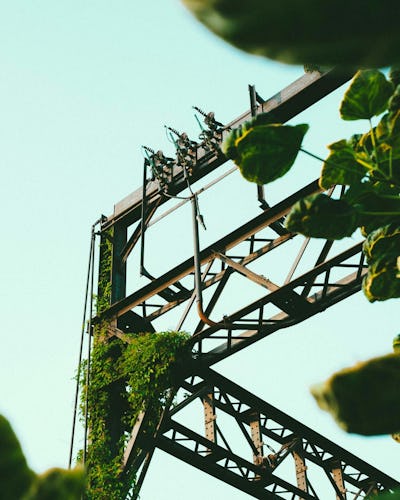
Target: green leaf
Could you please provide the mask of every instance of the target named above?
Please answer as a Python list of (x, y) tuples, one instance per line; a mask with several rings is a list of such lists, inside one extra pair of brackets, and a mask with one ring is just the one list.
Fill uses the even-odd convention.
[(383, 226), (394, 223), (399, 220), (400, 214), (400, 205), (399, 188), (388, 183), (370, 181), (352, 185), (346, 192), (343, 199), (353, 206), (358, 214), (358, 221), (365, 237), (371, 232)]
[(399, 111), (400, 107), (400, 85), (397, 85), (397, 86), (388, 103), (389, 111), (394, 112)]
[(355, 207), (359, 214), (359, 219), (360, 225), (364, 227), (366, 235), (382, 226), (394, 223), (398, 225), (400, 218), (400, 197), (389, 198), (379, 194), (371, 192), (358, 204)]
[(388, 122), (389, 136), (389, 142), (392, 147), (400, 149), (400, 109), (390, 113)]
[(240, 130), (239, 128), (237, 129), (233, 129), (225, 139), (222, 145), (222, 152), (229, 158), (235, 161), (236, 161), (237, 157), (236, 142), (240, 134)]
[(67, 470), (59, 468), (53, 468), (40, 475), (35, 482), (24, 500), (78, 500), (82, 498), (84, 486), (84, 472), (83, 468), (76, 468), (71, 470)]
[(389, 74), (389, 78), (392, 83), (393, 83), (394, 87), (397, 87), (400, 83), (400, 67), (399, 65), (395, 65), (390, 68)]
[(400, 255), (400, 226), (397, 224), (390, 224), (379, 228), (369, 234), (363, 245), (363, 251), (368, 263), (374, 260), (384, 259), (392, 260)]
[(323, 165), (319, 183), (323, 189), (329, 189), (333, 184), (350, 185), (359, 181), (366, 175), (366, 168), (357, 163), (356, 154), (352, 146), (343, 139), (328, 146), (331, 152)]
[(400, 334), (398, 334), (393, 340), (393, 348), (394, 352), (400, 354)]
[(384, 301), (393, 298), (400, 297), (400, 280), (397, 276), (398, 272), (397, 261), (397, 257), (390, 259), (386, 257), (382, 257), (381, 259), (373, 260), (369, 266), (367, 275), (364, 278), (362, 286), (364, 294), (370, 302), (379, 301)]
[(398, 157), (400, 154), (400, 108), (399, 110), (395, 110), (385, 114), (380, 121), (375, 130), (375, 133), (378, 143), (382, 144), (386, 143), (395, 150), (395, 153)]
[[(378, 495), (377, 500), (400, 500), (400, 490), (396, 490), (393, 492), (389, 492), (383, 493)], [(400, 442), (400, 436), (399, 434), (398, 442)]]
[(334, 374), (324, 383), (312, 388), (311, 391), (321, 408), (331, 413), (339, 425), (348, 432), (369, 435), (388, 434), (399, 431), (400, 400), (398, 390), (400, 386), (400, 356), (396, 354), (391, 354), (376, 358), (370, 360), (342, 370)]
[(20, 499), (27, 490), (34, 479), (35, 475), (28, 467), (19, 442), (9, 423), (6, 418), (0, 415), (0, 468), (1, 488), (0, 497), (7, 499)]
[(261, 113), (257, 115), (250, 120), (245, 122), (237, 128), (232, 130), (226, 138), (225, 138), (221, 148), (224, 154), (229, 158), (235, 161), (237, 158), (237, 153), (236, 144), (237, 140), (241, 137), (248, 131), (256, 126), (270, 124), (275, 122), (272, 111), (269, 113)]
[(275, 124), (256, 125), (260, 122), (256, 122), (256, 124), (237, 137), (232, 147), (232, 139), (228, 140), (223, 150), (239, 167), (242, 174), (247, 180), (260, 184), (267, 184), (283, 176), (292, 166), (296, 158), (304, 136), (308, 129), (308, 125), (304, 124), (294, 126)]
[(341, 119), (348, 120), (369, 119), (382, 113), (387, 109), (388, 101), (393, 91), (393, 84), (385, 79), (384, 74), (376, 70), (363, 70), (357, 72), (343, 98), (340, 108)]
[(343, 238), (352, 234), (358, 226), (358, 219), (357, 214), (353, 207), (344, 200), (335, 200), (323, 194), (316, 194), (305, 198), (296, 203), (292, 208), (286, 219), (286, 226), (289, 231), (301, 233), (306, 236), (334, 240)]

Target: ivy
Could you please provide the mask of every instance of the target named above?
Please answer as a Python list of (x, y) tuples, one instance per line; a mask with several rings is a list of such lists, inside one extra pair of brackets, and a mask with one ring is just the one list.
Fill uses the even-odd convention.
[(111, 282), (112, 260), (112, 248), (113, 228), (111, 228), (102, 232), (100, 244), (100, 256), (98, 282), (98, 292), (96, 304), (97, 308), (97, 313), (99, 314), (105, 311), (110, 306), (111, 300)]
[(130, 408), (127, 422), (131, 427), (146, 404), (156, 416), (151, 425), (156, 425), (162, 409), (167, 401), (172, 386), (174, 386), (179, 375), (183, 369), (183, 360), (187, 359), (190, 354), (187, 344), (190, 337), (187, 333), (168, 331), (168, 332), (140, 334), (132, 338), (119, 359), (119, 369), (126, 379), (129, 389), (127, 399)]
[[(123, 454), (132, 429), (142, 411), (146, 411), (146, 427), (143, 432), (150, 434), (154, 433), (166, 402), (182, 367), (182, 361), (191, 356), (188, 344), (189, 335), (182, 332), (174, 332), (123, 334), (121, 338), (114, 336), (111, 320), (105, 319), (94, 326), (89, 378), (87, 362), (83, 367), (81, 380), (82, 390), (81, 412), (85, 412), (86, 398), (89, 435), (86, 457), (87, 479), (86, 500), (118, 500), (129, 497), (135, 497), (134, 489), (136, 472), (133, 468), (123, 471)], [(111, 287), (113, 236), (113, 229), (103, 231), (101, 236), (98, 284), (97, 309), (98, 314), (105, 312), (111, 304)]]
[[(88, 414), (89, 442), (85, 465), (87, 469), (87, 488), (85, 498), (89, 500), (100, 499), (116, 500), (122, 498), (123, 483), (120, 479), (122, 462), (122, 455), (113, 451), (109, 422), (113, 410), (110, 388), (118, 380), (118, 376), (113, 369), (114, 357), (121, 348), (122, 341), (117, 340), (108, 341), (108, 325), (104, 323), (95, 327), (94, 346), (91, 354), (90, 373), (90, 388), (84, 387), (83, 396), (88, 391), (87, 410)], [(117, 446), (122, 449), (124, 443), (120, 442)], [(84, 379), (86, 382), (86, 373), (84, 373)], [(87, 365), (84, 371), (87, 372)]]
[[(146, 433), (152, 434), (155, 430), (169, 394), (182, 369), (182, 361), (190, 355), (188, 344), (189, 334), (170, 331), (158, 333), (125, 334), (123, 340), (115, 337), (109, 338), (109, 327), (104, 323), (96, 332), (95, 345), (92, 351), (88, 408), (89, 413), (90, 442), (87, 452), (88, 485), (86, 498), (92, 500), (119, 500), (126, 497), (128, 487), (135, 484), (135, 470), (128, 471), (128, 476), (122, 477), (122, 460), (126, 443), (140, 413), (145, 410), (148, 415)], [(117, 444), (113, 444), (110, 429), (111, 419), (115, 418), (117, 404), (120, 410), (121, 435)]]

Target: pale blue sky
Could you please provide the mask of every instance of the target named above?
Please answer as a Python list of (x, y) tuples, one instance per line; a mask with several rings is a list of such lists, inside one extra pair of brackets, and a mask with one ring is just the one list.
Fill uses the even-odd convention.
[[(113, 204), (140, 186), (142, 165), (141, 144), (172, 153), (172, 148), (165, 138), (164, 123), (194, 134), (196, 129), (191, 105), (215, 111), (217, 119), (227, 123), (248, 108), (247, 84), (255, 84), (260, 94), (267, 98), (302, 75), (302, 67), (291, 67), (245, 55), (217, 40), (193, 20), (177, 0), (122, 1), (11, 1), (1, 2), (0, 59), (0, 152), (1, 170), (0, 197), (2, 209), (1, 281), (2, 343), (0, 368), (1, 386), (0, 410), (10, 419), (20, 439), (29, 462), (36, 471), (67, 464), (74, 388), (73, 378), (77, 360), (90, 227), (100, 214), (111, 214)], [(334, 426), (329, 416), (318, 412), (307, 391), (310, 384), (324, 379), (332, 370), (391, 350), (391, 340), (399, 331), (394, 321), (398, 305), (395, 301), (371, 306), (359, 295), (300, 326), (261, 342), (220, 366), (221, 371), (264, 398), (398, 478), (395, 465), (400, 447), (387, 437), (371, 439), (346, 436)], [(191, 498), (244, 498), (242, 494), (158, 452), (143, 490), (142, 500), (188, 498), (184, 488), (192, 487)], [(342, 91), (331, 96), (316, 110), (310, 110), (295, 122), (309, 121), (313, 127), (305, 142), (308, 149), (325, 156), (325, 144), (355, 132), (353, 125), (339, 123), (336, 112)], [(289, 192), (316, 177), (320, 166), (307, 159), (307, 173), (300, 168), (290, 177)], [(202, 204), (211, 228), (203, 240), (215, 238), (221, 228), (212, 218), (213, 199)], [(278, 202), (288, 181), (280, 182), (277, 189), (268, 188), (271, 199)], [(279, 370), (279, 385), (266, 376)], [(243, 373), (237, 376), (239, 363)]]

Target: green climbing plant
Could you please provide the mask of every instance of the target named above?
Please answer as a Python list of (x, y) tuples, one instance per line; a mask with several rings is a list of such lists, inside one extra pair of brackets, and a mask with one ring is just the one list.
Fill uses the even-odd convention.
[[(363, 70), (356, 73), (339, 106), (342, 120), (365, 120), (368, 126), (365, 131), (329, 145), (329, 156), (323, 161), (319, 183), (322, 192), (336, 185), (343, 185), (343, 195), (337, 200), (321, 192), (302, 199), (293, 206), (286, 219), (286, 226), (289, 230), (309, 237), (335, 240), (350, 236), (359, 228), (366, 238), (363, 248), (368, 270), (362, 285), (365, 296), (371, 302), (400, 297), (400, 70), (392, 69), (388, 78), (379, 70)], [(393, 354), (366, 362), (333, 375), (327, 382), (312, 390), (321, 407), (331, 412), (343, 428), (350, 432), (366, 434), (399, 433), (399, 408), (398, 389), (400, 382), (400, 356), (398, 351)], [(269, 183), (282, 176), (290, 169), (300, 151), (315, 157), (312, 152), (306, 151), (301, 144), (308, 125), (291, 126), (274, 123), (272, 113), (259, 116), (232, 132), (223, 145), (224, 153), (235, 162), (246, 179), (261, 184)], [(372, 118), (378, 123), (373, 125)]]
[(101, 319), (95, 326), (89, 373), (86, 363), (82, 372), (81, 383), (83, 387), (81, 411), (87, 413), (89, 436), (86, 456), (87, 484), (85, 495), (86, 500), (119, 500), (123, 498), (136, 498), (135, 488), (136, 472), (134, 467), (123, 469), (123, 454), (132, 429), (142, 412), (146, 411), (145, 428), (141, 431), (151, 438), (156, 430), (164, 407), (184, 367), (185, 360), (190, 357), (189, 335), (184, 332), (169, 331), (157, 333), (147, 333), (121, 334), (117, 338), (109, 320), (103, 316), (111, 302), (112, 239), (113, 235), (112, 230), (103, 231), (100, 246), (100, 255), (97, 304), (97, 313)]
[[(132, 485), (134, 490), (136, 470), (130, 470), (122, 477), (123, 453), (133, 427), (142, 411), (146, 410), (146, 434), (151, 436), (155, 431), (165, 404), (182, 370), (182, 362), (191, 354), (188, 345), (189, 334), (170, 331), (158, 333), (125, 334), (124, 339), (110, 337), (109, 328), (104, 327), (98, 330), (91, 358), (88, 409), (88, 421), (90, 430), (87, 457), (88, 485), (86, 495), (88, 499), (118, 500), (125, 497)], [(117, 405), (119, 412), (122, 432), (117, 443), (113, 444), (110, 429), (110, 420), (115, 413)]]

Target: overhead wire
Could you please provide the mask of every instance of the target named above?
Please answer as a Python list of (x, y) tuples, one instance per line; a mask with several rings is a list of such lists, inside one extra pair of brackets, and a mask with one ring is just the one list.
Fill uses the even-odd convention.
[[(77, 414), (78, 414), (78, 401), (80, 388), (82, 364), (84, 341), (85, 330), (87, 314), (87, 309), (89, 297), (89, 288), (90, 290), (90, 304), (92, 304), (94, 267), (95, 227), (102, 219), (100, 219), (94, 223), (91, 230), (89, 255), (86, 280), (82, 321), (81, 329), (79, 353), (78, 358), (78, 363), (76, 375), (76, 382), (74, 400), (74, 404), (72, 425), (68, 464), (68, 468), (70, 469), (72, 465), (75, 438)], [(90, 318), (92, 315), (92, 307), (90, 307)]]
[(87, 357), (86, 373), (85, 390), (85, 398), (84, 421), (84, 437), (83, 460), (83, 465), (85, 465), (87, 460), (87, 450), (88, 432), (88, 428), (89, 404), (88, 406), (89, 398), (90, 376), (91, 350), (92, 336), (93, 301), (94, 279), (94, 263), (95, 251), (94, 240), (95, 238), (94, 227), (92, 237), (93, 241), (92, 250), (92, 263), (90, 276), (89, 309), (89, 319), (87, 325), (88, 334)]

